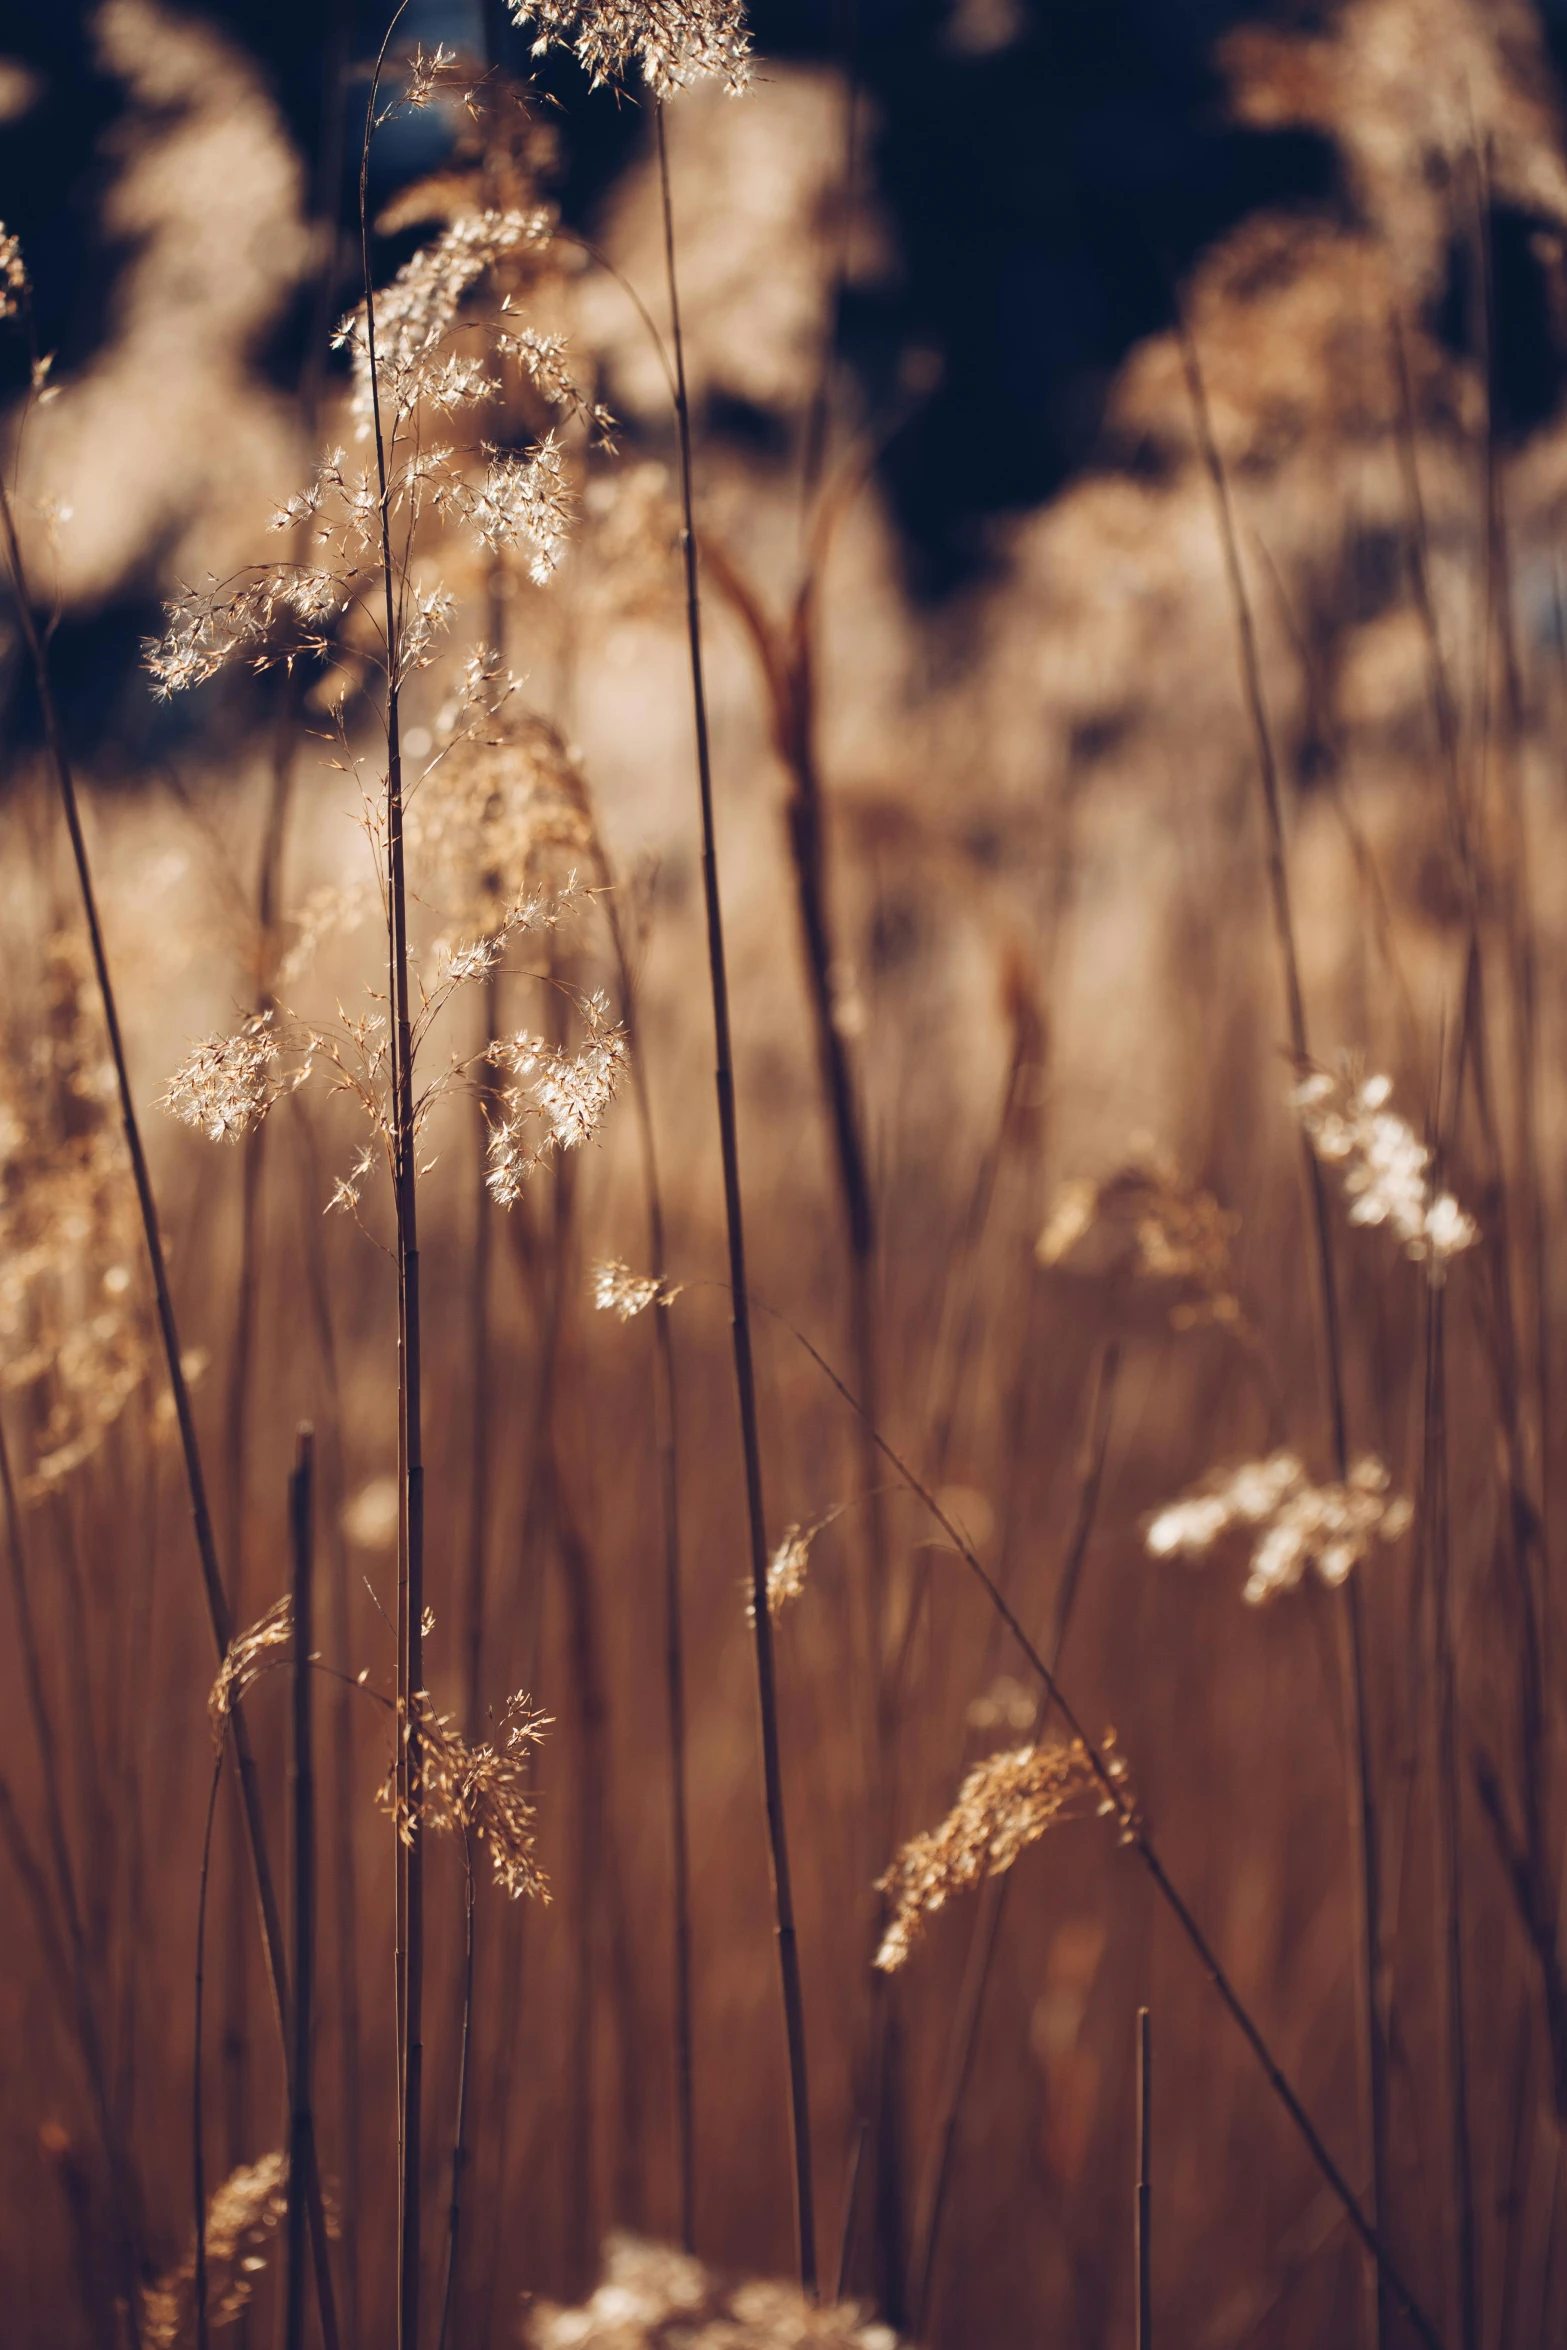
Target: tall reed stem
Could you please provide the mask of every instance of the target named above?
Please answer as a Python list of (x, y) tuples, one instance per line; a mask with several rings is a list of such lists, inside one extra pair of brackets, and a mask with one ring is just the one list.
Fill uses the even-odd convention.
[(379, 384), (368, 197), (369, 161), (381, 77), (389, 45), (405, 7), (399, 7), (382, 42), (367, 104), (359, 173), (359, 225), (382, 561), (387, 692), (386, 877), (392, 1030), (392, 1145), (399, 1293), (399, 1445), (402, 1489), (398, 1601), (398, 1813), (410, 1833), (394, 1828), (398, 1890), (398, 2068), (401, 2093), (399, 2139), (398, 2350), (418, 2350), (421, 2283), (422, 2114), (424, 1933), (421, 1742), (414, 1700), (423, 1687), (424, 1539), (420, 1284), (400, 714), (400, 592), (391, 539), (391, 484)]
[(1152, 2350), (1151, 2271), (1151, 2043), (1149, 2009), (1141, 2007), (1137, 2016), (1136, 2102), (1137, 2116), (1137, 2172), (1135, 2202), (1134, 2250), (1136, 2278), (1136, 2350)]
[(294, 1967), (293, 2062), (289, 2087), (289, 2132), (286, 2218), (284, 2331), (285, 2350), (303, 2350), (305, 2315), (306, 2178), (314, 2139), (312, 2084), (317, 1870), (312, 1705), (312, 1661), (314, 1630), (314, 1436), (309, 1426), (299, 1428), (296, 1461), (288, 1486), (292, 1561), (292, 1808)]
[(814, 2297), (818, 2282), (804, 2011), (789, 1867), (771, 1623), (767, 1597), (768, 1556), (744, 1234), (727, 973), (717, 859), (709, 730), (703, 663), (698, 553), (695, 533), (690, 416), (678, 290), (675, 237), (664, 104), (655, 107), (666, 273), (676, 377), (675, 398), (681, 493), (687, 620), (703, 841), (702, 864), (715, 1039), (716, 1081), (732, 1298), (732, 1333), (744, 1464), (752, 1577), (752, 1611), (761, 1729), (764, 1788), (789, 2078), (798, 2266), (803, 2290)]
[[(656, 1357), (655, 1409), (664, 1538), (664, 1654), (669, 1776), (674, 1995), (675, 2124), (681, 2239), (687, 2253), (695, 2250), (696, 2185), (691, 1922), (684, 1660), (682, 1545), (679, 1498), (678, 1405), (672, 1323), (667, 1309), (654, 1313)], [(605, 902), (616, 965), (644, 1174), (650, 1275), (663, 1288), (668, 1272), (667, 1239), (650, 1090), (641, 1042), (637, 983), (608, 864), (604, 860)]]
[[(37, 690), (50, 763), (53, 768), (75, 868), (92, 962), (103, 1008), (118, 1102), (153, 1285), (160, 1339), (173, 1402), (208, 1617), (219, 1661), (226, 1654), (234, 1629), (218, 1557), (191, 1398), (184, 1367), (153, 1189), (133, 1098), (116, 997), (111, 979), (73, 774), (28, 589), (8, 489), (0, 475), (0, 530), (4, 536), (13, 596)], [(242, 1704), (236, 1697), (229, 1715), (275, 2012), (286, 2067), (291, 2063), (290, 1990), (283, 1928), (267, 1851), (259, 1778)], [(338, 2339), (324, 2206), (314, 2162), (308, 2184), (314, 2270), (325, 2350), (337, 2350)]]
[(464, 1903), (464, 1946), (457, 2096), (452, 2149), (446, 2269), (436, 2350), (447, 2350), (460, 2262), (461, 2195), (467, 2156), (468, 2093), (473, 2019), (475, 1943), (473, 1857), (468, 1829), (463, 1827)]
[[(1371, 2159), (1372, 2224), (1380, 2226), (1385, 2211), (1388, 2133), (1387, 2049), (1380, 1990), (1382, 1974), (1379, 1828), (1371, 1752), (1363, 1599), (1358, 1568), (1351, 1571), (1340, 1592), (1339, 1629), (1344, 1661), (1345, 1729), (1349, 1763), (1350, 1847), (1358, 1862), (1359, 2034)], [(1289, 886), (1278, 761), (1266, 703), (1255, 627), (1241, 560), (1228, 479), (1216, 441), (1199, 356), (1183, 315), (1178, 322), (1182, 357), (1202, 458), (1212, 488), (1235, 624), (1243, 686), (1265, 816), (1269, 889), (1276, 940), (1284, 977), (1291, 1052), (1298, 1073), (1309, 1063), (1308, 1034)], [(1349, 1473), (1341, 1327), (1325, 1181), (1310, 1139), (1301, 1130), (1300, 1147), (1312, 1225), (1322, 1330), (1322, 1368), (1335, 1474), (1341, 1485)], [(1384, 2275), (1373, 2268), (1371, 2321), (1378, 2349), (1387, 2342), (1391, 2315)]]
[(206, 1922), (211, 1855), (217, 1804), (227, 1746), (220, 1745), (214, 1759), (203, 1836), (198, 1898), (194, 1976), (192, 2095), (192, 2180), (194, 2204), (194, 2291), (196, 2350), (208, 2350), (209, 2337), (204, 2095), (204, 2018)]

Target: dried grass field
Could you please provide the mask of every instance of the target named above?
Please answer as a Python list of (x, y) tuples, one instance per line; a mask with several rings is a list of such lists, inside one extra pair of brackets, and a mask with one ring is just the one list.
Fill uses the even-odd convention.
[[(1567, 140), (1558, 16), (1525, 0), (1335, 0), (1312, 8), (1046, 0), (745, 14), (741, 0), (556, 0), (291, 13), (272, 53), (257, 10), (86, 0), (51, 24), (0, 21), (0, 552), (0, 2338), (9, 2350), (754, 2350), (1103, 2348), (1545, 2350), (1567, 2338), (1567, 1779), (1561, 1401), (1567, 1373)], [(1114, 126), (1134, 81), (1151, 124), (1200, 118), (1204, 167), (1163, 207), (1157, 142)]]

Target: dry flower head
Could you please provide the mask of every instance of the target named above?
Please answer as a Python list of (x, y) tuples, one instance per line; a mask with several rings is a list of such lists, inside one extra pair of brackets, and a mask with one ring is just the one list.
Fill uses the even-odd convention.
[(1424, 1264), (1433, 1287), (1442, 1283), (1451, 1259), (1477, 1243), (1480, 1227), (1449, 1192), (1436, 1190), (1430, 1179), (1431, 1152), (1406, 1121), (1391, 1108), (1392, 1082), (1385, 1074), (1356, 1079), (1347, 1069), (1334, 1074), (1318, 1069), (1301, 1080), (1292, 1093), (1293, 1104), (1317, 1158), (1339, 1170), (1354, 1224), (1389, 1227), (1410, 1259)]
[(623, 1322), (628, 1322), (656, 1304), (668, 1307), (680, 1293), (679, 1285), (672, 1286), (662, 1278), (636, 1273), (621, 1260), (612, 1258), (599, 1263), (592, 1269), (591, 1284), (594, 1307), (598, 1312), (612, 1312)]
[[(234, 2171), (214, 2192), (208, 2206), (205, 2234), (209, 2323), (214, 2329), (234, 2324), (246, 2309), (275, 2242), (286, 2209), (287, 2161), (282, 2151), (276, 2151)], [(143, 2299), (141, 2338), (148, 2350), (174, 2350), (196, 2338), (194, 2249), (177, 2266), (145, 2291)]]
[(507, 0), (515, 24), (537, 28), (533, 54), (542, 56), (553, 44), (570, 48), (595, 87), (607, 83), (623, 86), (634, 68), (660, 100), (702, 79), (718, 79), (732, 95), (744, 90), (751, 73), (751, 46), (742, 0)]
[[(1128, 1797), (1110, 1797), (1084, 1744), (1076, 1742), (1028, 1745), (991, 1755), (968, 1772), (952, 1810), (935, 1830), (921, 1833), (903, 1845), (876, 1888), (890, 1896), (891, 1912), (874, 1964), (885, 1973), (900, 1969), (926, 1919), (944, 1907), (951, 1896), (1010, 1869), (1020, 1854), (1062, 1819), (1117, 1814), (1128, 1824), (1132, 1815)], [(1126, 1767), (1106, 1737), (1106, 1766), (1113, 1780), (1123, 1780)]]
[(1060, 1186), (1036, 1248), (1037, 1261), (1047, 1269), (1059, 1268), (1143, 1284), (1170, 1298), (1167, 1317), (1178, 1330), (1215, 1322), (1237, 1327), (1244, 1319), (1234, 1291), (1231, 1246), (1240, 1218), (1206, 1191), (1184, 1183), (1174, 1168), (1159, 1156), (1150, 1156), (1101, 1180), (1073, 1179)]
[(1393, 1543), (1406, 1533), (1414, 1515), (1409, 1500), (1391, 1495), (1389, 1474), (1381, 1462), (1368, 1454), (1352, 1463), (1346, 1482), (1314, 1486), (1296, 1454), (1285, 1450), (1216, 1474), (1189, 1495), (1158, 1510), (1148, 1522), (1144, 1541), (1155, 1557), (1205, 1556), (1221, 1538), (1238, 1529), (1252, 1536), (1252, 1549), (1244, 1598), (1253, 1605), (1299, 1585), (1310, 1567), (1329, 1586), (1339, 1585), (1368, 1556), (1374, 1542)]
[[(548, 1885), (538, 1866), (534, 1842), (535, 1811), (528, 1792), (528, 1760), (550, 1723), (519, 1691), (508, 1700), (503, 1716), (501, 1744), (467, 1745), (450, 1718), (439, 1713), (426, 1691), (418, 1691), (412, 1702), (412, 1715), (418, 1726), (422, 1788), (418, 1816), (425, 1827), (472, 1837), (488, 1848), (494, 1879), (512, 1900), (527, 1895), (548, 1902)], [(377, 1792), (378, 1805), (392, 1816), (404, 1844), (412, 1844), (416, 1831), (415, 1815), (399, 1791), (396, 1765)]]
[(263, 1673), (282, 1663), (293, 1638), (292, 1598), (286, 1594), (257, 1621), (231, 1641), (209, 1694), (208, 1713), (214, 1738), (220, 1742), (233, 1708)]
[(602, 2281), (582, 2306), (569, 2308), (542, 2301), (532, 2305), (523, 2337), (533, 2350), (897, 2350), (897, 2335), (851, 2301), (826, 2306), (805, 2299), (796, 2285), (756, 2279), (724, 2280), (687, 2252), (617, 2232), (607, 2239)]

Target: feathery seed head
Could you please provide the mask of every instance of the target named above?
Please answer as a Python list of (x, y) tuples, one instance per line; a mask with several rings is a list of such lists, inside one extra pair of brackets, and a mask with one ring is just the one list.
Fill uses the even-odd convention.
[[(393, 1817), (401, 1840), (411, 1846), (419, 1823), (428, 1828), (472, 1835), (488, 1847), (494, 1879), (511, 1899), (528, 1895), (548, 1902), (548, 1884), (538, 1868), (534, 1840), (535, 1812), (527, 1791), (527, 1759), (551, 1723), (518, 1691), (504, 1708), (502, 1745), (468, 1746), (449, 1717), (439, 1714), (425, 1690), (414, 1694), (410, 1713), (418, 1727), (421, 1787), (417, 1816), (398, 1792), (396, 1765), (376, 1794), (379, 1806)], [(400, 1735), (407, 1743), (406, 1717)]]
[(746, 88), (752, 70), (751, 43), (742, 0), (507, 0), (513, 21), (520, 26), (537, 26), (534, 55), (543, 55), (553, 44), (570, 48), (595, 87), (609, 82), (622, 87), (635, 66), (654, 95), (662, 100), (702, 79), (717, 78), (733, 96)]
[(1309, 1567), (1328, 1585), (1338, 1585), (1367, 1557), (1374, 1542), (1392, 1543), (1402, 1537), (1412, 1521), (1412, 1504), (1390, 1494), (1390, 1476), (1382, 1463), (1369, 1454), (1354, 1461), (1344, 1484), (1312, 1485), (1297, 1455), (1283, 1450), (1214, 1476), (1195, 1492), (1162, 1508), (1146, 1523), (1145, 1547), (1155, 1557), (1203, 1557), (1228, 1532), (1243, 1528), (1254, 1537), (1244, 1597), (1253, 1605), (1299, 1585)]
[(233, 1637), (209, 1694), (208, 1711), (214, 1740), (220, 1743), (233, 1708), (263, 1673), (282, 1662), (293, 1638), (292, 1596), (286, 1594), (247, 1630)]
[[(1134, 1817), (1129, 1796), (1110, 1800), (1084, 1746), (1075, 1740), (1069, 1744), (1032, 1744), (992, 1755), (967, 1774), (953, 1809), (935, 1830), (918, 1835), (902, 1846), (877, 1888), (891, 1896), (893, 1909), (874, 1963), (885, 1973), (901, 1968), (925, 1920), (943, 1907), (951, 1895), (1010, 1869), (1021, 1853), (1061, 1819), (1119, 1813), (1125, 1828)], [(1125, 1767), (1108, 1735), (1105, 1741), (1107, 1765), (1113, 1779), (1124, 1779)]]
[(1450, 1193), (1435, 1191), (1430, 1178), (1431, 1152), (1408, 1123), (1391, 1108), (1392, 1083), (1385, 1074), (1357, 1080), (1346, 1068), (1336, 1074), (1313, 1070), (1293, 1089), (1292, 1104), (1318, 1159), (1339, 1169), (1353, 1224), (1389, 1227), (1411, 1260), (1424, 1263), (1431, 1285), (1440, 1286), (1452, 1259), (1478, 1242), (1479, 1226)]
[(601, 1312), (614, 1312), (622, 1322), (632, 1320), (653, 1304), (670, 1305), (680, 1290), (657, 1277), (636, 1274), (620, 1259), (609, 1259), (594, 1266), (592, 1274), (592, 1290), (595, 1309)]

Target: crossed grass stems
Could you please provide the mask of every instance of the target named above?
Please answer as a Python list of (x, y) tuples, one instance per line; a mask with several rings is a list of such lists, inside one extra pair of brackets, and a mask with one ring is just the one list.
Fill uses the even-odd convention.
[[(676, 276), (676, 242), (662, 99), (654, 101), (670, 314), (689, 650), (735, 1353), (735, 1376), (746, 1483), (765, 1797), (788, 2053), (800, 2279), (814, 2293), (817, 2275), (803, 2009), (798, 1977), (768, 1603), (768, 1561), (702, 642), (702, 609), (690, 421)], [(388, 31), (373, 85), (360, 171), (365, 326), (370, 348), (388, 670), (386, 855), (392, 1025), (393, 1180), (399, 1264), (399, 1460), (404, 1495), (399, 1557), (399, 1703), (407, 1727), (400, 1741), (398, 1803), (418, 1819), (423, 1761), (415, 1696), (422, 1691), (423, 1488), (412, 1020), (409, 999), (399, 689), (399, 575), (375, 353), (375, 289), (371, 277), (366, 195), (372, 115), (396, 20)], [(1373, 2203), (1367, 2214), (1313, 2124), (1165, 1869), (1143, 1821), (1102, 1748), (1089, 1737), (1041, 1652), (940, 1503), (888, 1442), (863, 1391), (858, 1395), (797, 1331), (795, 1335), (855, 1415), (867, 1441), (941, 1526), (1079, 1746), (1123, 1836), (1150, 1876), (1373, 2263), (1379, 2300), (1391, 2297), (1427, 2344), (1440, 2339), (1390, 2258), (1379, 2231), (1385, 2091), (1377, 2083), (1380, 2020), (1367, 1990), (1374, 2151)], [(74, 784), (4, 482), (0, 482), (1, 522), (104, 1009), (119, 1104), (155, 1290), (162, 1343), (215, 1647), (227, 1656), (234, 1638)], [(418, 1837), (399, 1842), (400, 2339), (418, 2340), (421, 2230), (417, 2176), (422, 2113), (423, 1882)], [(1276, 772), (1224, 486), (1191, 337), (1182, 335), (1194, 407), (1218, 503), (1265, 797), (1271, 884), (1289, 1002), (1291, 1046), (1298, 1067), (1308, 1056), (1284, 865)], [(238, 1697), (226, 1714), (240, 1787), (292, 2111), (308, 2113), (297, 2063), (298, 2030), (274, 1887), (268, 1869), (255, 1765)], [(1351, 1578), (1347, 1607), (1355, 1736), (1351, 1742), (1364, 1885), (1362, 1930), (1367, 1984), (1375, 1984), (1378, 1914), (1374, 1858), (1377, 1836), (1365, 1762), (1365, 1688)], [(1315, 1232), (1334, 1458), (1342, 1479), (1347, 1459), (1330, 1235), (1319, 1167), (1306, 1155)], [(332, 2350), (337, 2327), (313, 2137), (296, 2138), (294, 2168), (303, 2170), (323, 2337)]]

